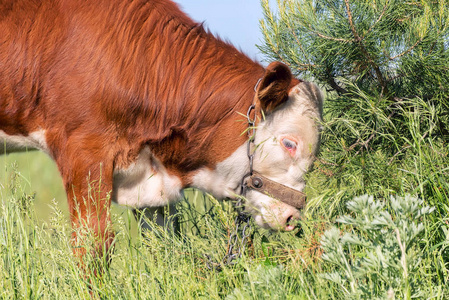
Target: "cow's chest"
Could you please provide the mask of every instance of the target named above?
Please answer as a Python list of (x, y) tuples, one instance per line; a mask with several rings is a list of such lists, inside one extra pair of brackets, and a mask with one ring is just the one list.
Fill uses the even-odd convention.
[(182, 184), (179, 178), (169, 174), (162, 164), (153, 157), (149, 149), (145, 148), (141, 152), (135, 162), (125, 169), (118, 169), (114, 170), (113, 189), (112, 200), (118, 204), (136, 208), (164, 206), (177, 200), (182, 196), (181, 192)]

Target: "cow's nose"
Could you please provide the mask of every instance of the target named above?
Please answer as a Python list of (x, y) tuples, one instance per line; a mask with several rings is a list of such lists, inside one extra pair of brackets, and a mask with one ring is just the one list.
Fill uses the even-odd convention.
[(280, 224), (282, 228), (286, 231), (291, 231), (295, 229), (297, 221), (300, 219), (300, 215), (299, 211), (295, 208), (291, 207), (287, 208), (282, 215), (282, 224)]

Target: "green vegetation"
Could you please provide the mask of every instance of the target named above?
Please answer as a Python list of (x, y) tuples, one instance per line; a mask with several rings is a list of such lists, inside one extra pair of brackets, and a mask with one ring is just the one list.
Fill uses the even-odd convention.
[(182, 235), (174, 236), (157, 227), (142, 238), (131, 211), (114, 206), (113, 217), (117, 239), (111, 265), (101, 277), (82, 273), (73, 257), (69, 239), (71, 231), (66, 212), (62, 185), (53, 164), (43, 155), (32, 154), (0, 157), (0, 271), (0, 298), (59, 299), (76, 298), (127, 299), (391, 299), (449, 299), (449, 194), (448, 33), (448, 4), (444, 1), (329, 1), (279, 1), (277, 15), (270, 11), (267, 1), (262, 1), (265, 11), (262, 27), (266, 40), (261, 49), (269, 58), (286, 62), (297, 76), (315, 81), (326, 91), (325, 116), (322, 148), (314, 169), (308, 176), (308, 206), (300, 223), (301, 229), (290, 233), (274, 233), (254, 228), (246, 252), (236, 265), (223, 267), (221, 272), (207, 269), (208, 258), (219, 263), (226, 251), (229, 233), (233, 230), (234, 213), (228, 202), (221, 202), (193, 191), (189, 192), (189, 200), (179, 204), (182, 227)]

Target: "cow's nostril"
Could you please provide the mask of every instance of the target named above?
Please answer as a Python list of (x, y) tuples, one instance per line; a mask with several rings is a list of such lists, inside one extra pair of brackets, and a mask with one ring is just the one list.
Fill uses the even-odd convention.
[(286, 231), (290, 231), (294, 230), (296, 226), (295, 224), (295, 220), (293, 216), (289, 216), (286, 221), (285, 229)]

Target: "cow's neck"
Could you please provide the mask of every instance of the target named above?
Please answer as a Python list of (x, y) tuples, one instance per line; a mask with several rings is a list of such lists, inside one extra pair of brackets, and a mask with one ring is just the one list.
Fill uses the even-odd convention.
[(152, 112), (153, 117), (142, 120), (146, 127), (145, 137), (142, 141), (170, 172), (180, 177), (184, 185), (191, 184), (192, 175), (201, 168), (215, 169), (216, 165), (232, 155), (247, 139), (242, 134), (246, 128), (244, 115), (254, 99), (254, 87), (264, 72), (263, 68), (230, 45), (216, 39), (201, 28), (197, 28), (184, 37), (193, 41), (183, 41), (178, 45), (178, 40), (170, 42), (171, 48), (167, 53), (180, 53), (179, 57), (171, 57), (174, 61), (167, 66), (164, 60), (151, 62), (159, 72), (158, 82), (151, 82), (151, 86), (167, 86), (167, 88), (150, 92), (149, 102), (144, 111)]
[(166, 167), (168, 171), (180, 177), (184, 186), (195, 185), (193, 177), (197, 175), (200, 170), (214, 171), (221, 166), (225, 166), (229, 160), (240, 165), (247, 163), (246, 152), (242, 153), (246, 155), (235, 154), (242, 152), (238, 149), (246, 143), (247, 137), (245, 133), (247, 126), (246, 112), (254, 100), (254, 85), (258, 78), (256, 77), (246, 89), (235, 89), (235, 85), (223, 86), (221, 90), (240, 100), (233, 104), (229, 103), (222, 106), (220, 102), (224, 101), (219, 93), (210, 98), (207, 103), (200, 106), (200, 110), (209, 110), (208, 113), (198, 115), (192, 123), (183, 124), (175, 129), (165, 138), (159, 141), (150, 141), (149, 144), (153, 154)]
[(254, 89), (250, 98), (244, 109), (237, 109), (233, 110), (220, 120), (217, 127), (213, 125), (206, 131), (199, 130), (186, 137), (175, 131), (167, 138), (162, 141), (154, 142), (147, 142), (134, 161), (126, 168), (119, 168), (115, 170), (113, 200), (121, 204), (137, 207), (160, 206), (172, 203), (181, 197), (181, 189), (190, 186), (196, 187), (209, 192), (219, 198), (232, 197), (238, 192), (241, 179), (248, 172), (249, 164), (247, 153), (247, 135), (243, 133), (247, 128), (247, 121), (245, 113), (254, 101)]

